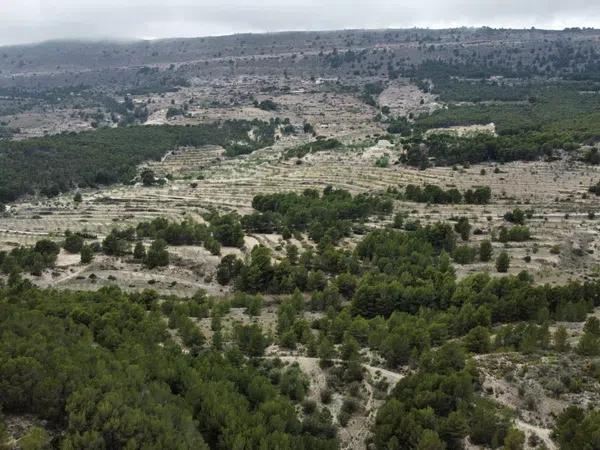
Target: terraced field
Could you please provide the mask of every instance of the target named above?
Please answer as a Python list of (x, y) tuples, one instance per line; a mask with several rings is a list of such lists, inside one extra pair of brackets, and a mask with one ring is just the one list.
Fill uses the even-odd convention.
[[(283, 137), (275, 146), (263, 149), (244, 157), (226, 158), (222, 148), (178, 149), (165, 156), (162, 161), (145, 165), (170, 180), (164, 187), (120, 186), (99, 190), (83, 191), (83, 202), (77, 206), (67, 194), (45, 202), (21, 203), (12, 206), (9, 216), (3, 219), (0, 231), (0, 244), (5, 248), (25, 244), (30, 245), (42, 237), (61, 239), (66, 230), (89, 232), (101, 239), (114, 227), (134, 226), (141, 221), (163, 216), (175, 221), (188, 217), (201, 221), (201, 215), (210, 209), (247, 213), (252, 211), (251, 202), (255, 194), (288, 191), (301, 191), (307, 188), (321, 189), (328, 184), (356, 193), (385, 191), (388, 187), (400, 187), (410, 184), (435, 184), (446, 188), (455, 187), (462, 191), (480, 185), (490, 185), (494, 197), (490, 205), (432, 205), (395, 201), (395, 210), (408, 212), (409, 219), (428, 223), (460, 216), (467, 216), (476, 232), (471, 239), (471, 244), (495, 235), (505, 212), (516, 207), (533, 210), (533, 217), (527, 221), (535, 239), (526, 242), (505, 244), (494, 242), (495, 250), (505, 248), (512, 258), (510, 271), (515, 273), (527, 269), (540, 282), (562, 282), (571, 278), (597, 275), (600, 244), (598, 219), (589, 219), (589, 212), (599, 212), (596, 198), (585, 198), (587, 187), (600, 177), (600, 168), (566, 160), (550, 162), (512, 163), (499, 166), (499, 173), (494, 173), (495, 165), (476, 165), (466, 168), (437, 167), (423, 171), (396, 164), (384, 169), (373, 164), (380, 155), (389, 154), (393, 162), (402, 150), (386, 141), (366, 139), (358, 143), (345, 135), (348, 146), (340, 150), (309, 154), (300, 161), (281, 157), (285, 149), (303, 142), (300, 137)], [(202, 249), (187, 253), (179, 247), (170, 251), (181, 258), (176, 266), (151, 272), (138, 270), (137, 266), (111, 258), (100, 259), (81, 273), (75, 261), (62, 267), (66, 274), (44, 280), (43, 284), (57, 283), (78, 288), (96, 287), (120, 278), (124, 287), (138, 288), (151, 282), (158, 288), (185, 293), (201, 287), (217, 293), (220, 288), (212, 280), (218, 259)], [(282, 242), (279, 236), (253, 235), (247, 238), (246, 252), (258, 242), (276, 249)], [(456, 266), (460, 276), (483, 270), (495, 273), (492, 262)], [(370, 223), (371, 227), (383, 226), (388, 218)], [(177, 280), (176, 286), (159, 280)], [(92, 272), (100, 279), (88, 279)], [(355, 239), (351, 237), (346, 244), (351, 245)], [(560, 252), (552, 248), (559, 244)]]

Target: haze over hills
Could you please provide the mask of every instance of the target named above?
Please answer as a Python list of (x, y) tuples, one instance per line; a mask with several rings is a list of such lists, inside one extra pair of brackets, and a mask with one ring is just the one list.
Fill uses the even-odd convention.
[[(555, 31), (541, 30), (495, 30), (487, 28), (463, 28), (446, 30), (353, 30), (322, 32), (286, 32), (270, 34), (245, 34), (217, 37), (126, 42), (93, 42), (59, 41), (24, 46), (4, 47), (0, 53), (0, 86), (66, 85), (125, 82), (139, 83), (135, 78), (135, 71), (142, 66), (157, 67), (180, 76), (212, 76), (238, 74), (269, 73), (285, 69), (290, 74), (326, 76), (348, 74), (354, 53), (374, 64), (383, 57), (363, 54), (367, 49), (386, 51), (384, 67), (371, 68), (365, 72), (367, 64), (360, 68), (359, 74), (383, 75), (392, 63), (393, 70), (404, 71), (428, 58), (461, 63), (493, 63), (503, 69), (515, 69), (517, 64), (529, 66), (545, 57), (575, 58), (578, 54), (594, 47), (600, 38), (600, 32), (592, 29)], [(561, 61), (560, 69), (573, 70), (571, 63)], [(332, 52), (343, 53), (348, 60), (332, 58)], [(119, 78), (110, 78), (109, 69), (119, 72)]]

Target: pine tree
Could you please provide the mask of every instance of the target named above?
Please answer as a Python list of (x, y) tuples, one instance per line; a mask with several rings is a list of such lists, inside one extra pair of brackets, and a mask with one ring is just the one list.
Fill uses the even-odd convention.
[(161, 239), (156, 239), (151, 245), (147, 253), (146, 259), (146, 263), (149, 268), (159, 267), (168, 265), (170, 260), (168, 251), (166, 249), (167, 245), (165, 241)]
[(81, 263), (83, 264), (87, 264), (91, 263), (94, 257), (94, 252), (90, 245), (83, 245), (81, 249)]
[(134, 249), (133, 255), (136, 260), (143, 261), (146, 257), (146, 250), (142, 242), (137, 242)]
[(565, 352), (569, 350), (570, 346), (568, 342), (568, 336), (566, 328), (562, 325), (557, 328), (554, 334), (553, 338), (554, 348), (559, 352)]
[(501, 273), (505, 273), (508, 271), (510, 264), (510, 258), (508, 254), (504, 251), (497, 257), (496, 262), (496, 267), (497, 271)]
[(480, 243), (479, 252), (480, 261), (482, 262), (486, 262), (490, 261), (492, 254), (493, 250), (492, 246), (491, 241), (487, 240), (485, 240)]

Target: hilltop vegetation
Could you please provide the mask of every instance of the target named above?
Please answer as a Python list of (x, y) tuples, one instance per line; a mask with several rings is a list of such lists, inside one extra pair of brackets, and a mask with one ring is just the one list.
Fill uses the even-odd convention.
[[(483, 80), (477, 82), (445, 78), (438, 76), (435, 91), (443, 99), (456, 102), (470, 101), (474, 104), (450, 103), (447, 108), (439, 109), (430, 114), (419, 116), (415, 122), (415, 131), (421, 131), (443, 127), (493, 124), (498, 136), (486, 133), (480, 133), (473, 136), (459, 136), (447, 134), (432, 134), (421, 139), (417, 136), (406, 160), (410, 165), (425, 166), (427, 157), (435, 157), (437, 164), (453, 164), (463, 162), (533, 160), (545, 156), (552, 156), (555, 150), (574, 150), (585, 144), (593, 144), (600, 139), (599, 115), (600, 105), (600, 86), (595, 82), (557, 82), (538, 81), (523, 85), (516, 81), (514, 86), (509, 81), (494, 83)], [(426, 153), (417, 147), (421, 142), (426, 146)], [(424, 64), (423, 75), (427, 73), (428, 64)]]

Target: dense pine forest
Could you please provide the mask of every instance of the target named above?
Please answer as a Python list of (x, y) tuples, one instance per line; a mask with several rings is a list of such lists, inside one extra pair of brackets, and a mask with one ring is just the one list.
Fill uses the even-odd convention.
[[(75, 188), (131, 182), (136, 176), (136, 166), (144, 161), (160, 159), (169, 151), (182, 147), (197, 147), (207, 145), (220, 145), (226, 148), (228, 155), (244, 154), (273, 143), (274, 124), (264, 122), (226, 121), (221, 124), (198, 125), (187, 127), (169, 125), (144, 127), (136, 126), (109, 128), (75, 134), (66, 134), (16, 141), (0, 140), (0, 202), (12, 201), (25, 194), (41, 193), (50, 197)], [(248, 137), (251, 130), (255, 130), (254, 139)]]

